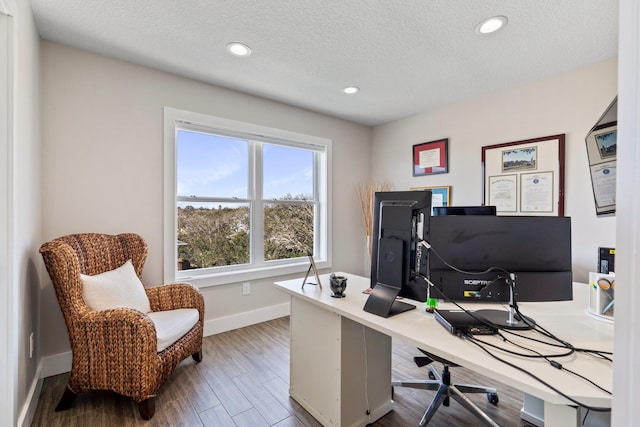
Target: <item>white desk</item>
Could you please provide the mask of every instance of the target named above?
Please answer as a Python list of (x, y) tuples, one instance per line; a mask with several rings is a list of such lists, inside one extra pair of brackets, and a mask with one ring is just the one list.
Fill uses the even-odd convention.
[[(416, 302), (417, 309), (385, 319), (362, 310), (367, 297), (362, 291), (369, 286), (369, 279), (345, 273), (338, 273), (348, 277), (347, 297), (340, 299), (331, 297), (328, 275), (321, 275), (322, 287), (306, 285), (302, 290), (302, 279), (275, 282), (277, 288), (291, 295), (291, 352), (290, 395), (325, 426), (363, 426), (380, 418), (392, 409), (391, 390), (391, 336), (523, 391), (528, 396), (544, 401), (545, 427), (580, 426), (579, 410), (564, 398), (525, 374), (494, 359), (473, 344), (450, 334), (425, 310), (423, 304)], [(585, 314), (588, 298), (588, 285), (574, 284), (574, 300), (569, 302), (535, 303), (519, 303), (521, 312), (535, 319), (540, 325), (577, 347), (613, 351), (613, 325), (590, 318)], [(544, 361), (522, 358), (502, 353), (498, 355), (535, 374), (580, 402), (596, 407), (611, 407), (611, 396), (568, 373), (557, 370)], [(612, 390), (612, 363), (584, 354), (575, 354), (558, 360), (566, 367), (586, 376), (608, 390)], [(535, 345), (530, 341), (513, 337), (514, 341), (524, 341), (529, 348), (535, 347), (546, 353), (552, 352), (548, 346)], [(494, 305), (467, 304), (467, 308), (498, 308)], [(501, 345), (498, 336), (483, 337)], [(439, 308), (456, 308), (451, 304), (440, 304)]]

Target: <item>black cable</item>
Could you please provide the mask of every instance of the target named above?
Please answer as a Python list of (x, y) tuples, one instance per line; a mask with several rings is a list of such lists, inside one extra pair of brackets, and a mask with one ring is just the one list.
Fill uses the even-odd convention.
[[(513, 355), (532, 358), (544, 358), (553, 366), (560, 370), (564, 370), (590, 383), (597, 388), (606, 393), (610, 394), (612, 393), (586, 377), (568, 369), (558, 362), (549, 359), (553, 357), (564, 357), (572, 354), (577, 351), (573, 345), (557, 337), (542, 327), (533, 330), (556, 341), (558, 344), (548, 342), (517, 333), (512, 330), (498, 327), (499, 330), (546, 345), (563, 348), (567, 348), (568, 352), (564, 354), (556, 355), (544, 355), (536, 350), (527, 348), (508, 339), (500, 333), (498, 334), (503, 340), (516, 346), (537, 354), (537, 356), (530, 355), (526, 355), (503, 348), (479, 339), (470, 334), (462, 335), (495, 359), (504, 363), (530, 376), (568, 400), (589, 410), (591, 409), (597, 412), (607, 412), (612, 409), (606, 408), (591, 407), (581, 403), (563, 393), (540, 378), (522, 368), (495, 355), (477, 343), (480, 342), (496, 349)], [(475, 319), (487, 325), (496, 326), (480, 317), (474, 316), (472, 311), (467, 310), (456, 302), (447, 297), (441, 290), (437, 288), (427, 279), (428, 285), (435, 289), (444, 297), (445, 301), (452, 303), (457, 307), (470, 315)], [(599, 351), (581, 349), (582, 352), (589, 353), (595, 353), (599, 355)], [(517, 314), (523, 319), (527, 319), (520, 313), (517, 309)], [(611, 360), (602, 355), (600, 357)]]
[(514, 352), (500, 347), (474, 337), (472, 339), (507, 353), (529, 358), (543, 358), (551, 365), (557, 369), (563, 370), (588, 382), (605, 393), (612, 394), (612, 393), (596, 383), (592, 380), (576, 372), (564, 367), (561, 363), (550, 359), (553, 357), (561, 357), (570, 355), (574, 353), (572, 349), (565, 354), (559, 355), (545, 355), (534, 349), (530, 349), (508, 339), (501, 334), (499, 334), (504, 340), (515, 346), (534, 353), (534, 355)]
[(543, 358), (550, 362), (549, 358), (560, 357), (564, 357), (572, 355), (575, 352), (569, 348), (567, 352), (560, 354), (543, 354), (533, 349), (528, 348), (522, 345), (510, 340), (500, 333), (496, 334), (507, 342), (513, 345), (522, 349), (530, 352), (535, 354), (527, 354), (514, 351), (480, 339), (474, 336), (473, 339), (483, 343), (483, 344), (512, 355), (528, 358)]
[(448, 267), (457, 272), (464, 273), (462, 274), (478, 275), (485, 274), (494, 271), (501, 271), (508, 275), (511, 273), (500, 267), (490, 267), (484, 271), (478, 272), (465, 271), (454, 266), (449, 263), (442, 257), (440, 255), (430, 244), (428, 249), (435, 254), (441, 262), (442, 262)]
[[(543, 335), (548, 337), (556, 341), (565, 347), (574, 349), (576, 351), (584, 353), (591, 354), (608, 361), (613, 362), (611, 358), (607, 357), (606, 354), (612, 355), (614, 353), (599, 350), (591, 349), (577, 349), (570, 343), (561, 339), (541, 326), (536, 324), (534, 329)], [(517, 307), (516, 312), (519, 316), (524, 317)]]
[[(493, 327), (499, 330), (511, 333), (524, 338), (544, 344), (554, 346), (566, 348), (571, 351), (565, 355), (573, 354), (573, 346), (569, 345), (561, 345), (550, 343), (530, 337), (519, 334), (517, 334), (511, 330), (493, 324), (481, 316), (476, 316), (473, 311), (467, 310), (458, 303), (447, 296), (443, 291), (432, 285), (432, 283), (423, 276), (421, 277), (425, 278), (430, 286), (438, 291), (445, 301), (453, 304), (462, 311), (466, 313), (476, 320), (488, 326)], [(509, 350), (494, 346), (495, 348), (500, 349), (506, 352), (509, 352)], [(561, 357), (559, 356), (549, 355), (549, 357)], [(507, 341), (505, 337), (502, 338)], [(486, 343), (490, 346), (492, 344)]]
[[(495, 327), (500, 330), (515, 335), (519, 337), (546, 345), (565, 348), (575, 351), (593, 355), (608, 361), (613, 362), (613, 360), (605, 355), (611, 355), (614, 353), (600, 350), (577, 348), (570, 343), (556, 336), (538, 324), (532, 325), (532, 329), (540, 334), (557, 342), (558, 344), (537, 339), (536, 338), (520, 334), (513, 330), (495, 325), (483, 318), (474, 315), (474, 312), (466, 309), (446, 295), (443, 291), (435, 286), (424, 276), (419, 275), (427, 280), (428, 285), (431, 289), (435, 289), (440, 295), (445, 302), (451, 303), (461, 310), (468, 314), (477, 321), (489, 326)], [(515, 304), (516, 313), (525, 323), (529, 324), (526, 317), (520, 312), (519, 307)], [(474, 273), (461, 270), (457, 270), (464, 273)], [(506, 279), (499, 276), (496, 280), (502, 279)], [(502, 271), (506, 271), (495, 267), (491, 267)], [(447, 261), (441, 260), (445, 263)]]
[(595, 407), (582, 403), (564, 393), (558, 389), (527, 370), (499, 357), (479, 344), (473, 336), (469, 334), (465, 334), (464, 337), (483, 351), (495, 359), (533, 378), (550, 389), (571, 402), (579, 406), (595, 412), (610, 412), (612, 408)]
[[(550, 359), (554, 357), (563, 357), (573, 354), (577, 351), (593, 355), (611, 362), (613, 360), (604, 355), (612, 353), (588, 349), (577, 349), (570, 343), (561, 339), (537, 323), (531, 324), (526, 316), (521, 313), (514, 297), (509, 305), (515, 310), (516, 315), (536, 332), (556, 342), (548, 342), (516, 333), (508, 328), (504, 328), (487, 321), (483, 318), (475, 316), (472, 311), (467, 310), (447, 296), (443, 291), (438, 288), (426, 277), (420, 274), (424, 278), (431, 289), (436, 289), (440, 295), (444, 297), (445, 301), (450, 302), (476, 320), (502, 331), (546, 345), (557, 347), (566, 348), (568, 352), (558, 355), (545, 355), (533, 349), (529, 349), (510, 340), (499, 332), (499, 336), (505, 341), (536, 354), (536, 356), (529, 354), (525, 355), (478, 339), (467, 334), (471, 341), (493, 357), (531, 376), (569, 400), (588, 409), (589, 407), (581, 404), (565, 395), (531, 373), (511, 363), (499, 358), (480, 345), (476, 340), (503, 352), (514, 355), (532, 358), (543, 358), (558, 369), (566, 371), (590, 383), (597, 388), (611, 395), (609, 391), (582, 375), (563, 367), (559, 362)], [(429, 249), (447, 266), (455, 271), (465, 274), (485, 274), (492, 271), (501, 271), (509, 277), (498, 277), (490, 283), (492, 284), (501, 279), (505, 281), (510, 288), (510, 292), (515, 296), (515, 290), (513, 280), (515, 275), (499, 267), (491, 267), (482, 272), (471, 272), (460, 269), (452, 265), (442, 258), (433, 247), (429, 245)], [(598, 408), (603, 412), (611, 410), (606, 408)]]
[(589, 354), (613, 363), (613, 359), (607, 356), (608, 355), (613, 355), (613, 352), (609, 352), (597, 350), (589, 349), (576, 348), (575, 350), (578, 352), (583, 352), (581, 353)]
[[(612, 361), (612, 359), (604, 355), (613, 353), (598, 350), (588, 349), (577, 349), (571, 344), (561, 339), (539, 325), (530, 323), (527, 318), (520, 311), (516, 300), (508, 306), (512, 307), (523, 322), (541, 334), (559, 343), (559, 346), (581, 352), (595, 355), (605, 360)], [(432, 284), (424, 275), (419, 275), (427, 280), (428, 285), (433, 289), (436, 289), (446, 302), (450, 302), (476, 320), (481, 322), (486, 325), (515, 334), (524, 338), (542, 343), (547, 345), (554, 346), (554, 344), (534, 339), (535, 338), (517, 334), (507, 328), (502, 328), (474, 315), (473, 312), (467, 310), (444, 294), (444, 292)], [(452, 265), (446, 260), (430, 245), (428, 249), (434, 253), (446, 266), (458, 272), (465, 274), (476, 275), (485, 274), (492, 271), (500, 271), (509, 276), (513, 274), (502, 268), (493, 266), (481, 272), (473, 272), (460, 269)], [(515, 292), (514, 285), (510, 278), (498, 276), (492, 283), (492, 284), (501, 279), (505, 280), (509, 287), (511, 292)]]

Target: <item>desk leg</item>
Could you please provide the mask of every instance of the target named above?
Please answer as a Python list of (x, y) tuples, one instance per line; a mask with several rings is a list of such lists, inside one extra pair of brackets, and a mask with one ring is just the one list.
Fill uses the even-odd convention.
[[(538, 427), (547, 427), (554, 424), (545, 423), (547, 412), (551, 413), (549, 421), (554, 423), (555, 413), (559, 410), (564, 412), (563, 405), (554, 405), (544, 402), (543, 400), (526, 393), (523, 394), (523, 407), (520, 414), (522, 419)], [(573, 416), (570, 412), (567, 415), (569, 422), (566, 426), (575, 425), (582, 427), (611, 427), (611, 416), (610, 412), (595, 412), (593, 411), (587, 412), (585, 408), (579, 408), (577, 423), (570, 424), (573, 420)], [(557, 425), (564, 425), (564, 421), (560, 421)], [(573, 407), (567, 407), (569, 412)], [(559, 419), (562, 420), (561, 414)]]
[[(290, 395), (313, 416), (325, 426), (362, 427), (380, 418), (392, 409), (391, 392), (391, 338), (348, 319), (292, 296), (291, 307), (290, 338), (291, 342)], [(370, 410), (370, 416), (365, 413)]]
[(531, 395), (525, 393), (523, 397), (523, 407), (521, 411), (521, 418), (539, 427), (565, 427), (580, 426), (580, 413), (578, 408), (572, 406), (553, 404)]
[(544, 402), (543, 400), (526, 393), (523, 393), (523, 406), (520, 412), (520, 418), (532, 424), (537, 427), (544, 427)]
[(544, 406), (544, 427), (559, 427), (580, 426), (579, 408), (573, 406), (553, 404), (545, 401)]

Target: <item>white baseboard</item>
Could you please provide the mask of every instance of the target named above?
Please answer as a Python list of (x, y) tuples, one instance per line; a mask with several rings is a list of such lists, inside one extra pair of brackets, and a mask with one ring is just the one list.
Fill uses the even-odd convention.
[(271, 306), (251, 311), (205, 321), (204, 328), (204, 336), (208, 336), (240, 328), (267, 321), (286, 316), (290, 314), (290, 303), (289, 302), (278, 305)]
[(31, 385), (24, 405), (20, 411), (16, 425), (19, 427), (27, 427), (31, 426), (34, 417), (43, 383), (41, 376), (42, 367), (43, 365), (41, 360), (38, 366), (34, 379)]
[(61, 353), (49, 356), (42, 357), (42, 369), (41, 373), (43, 379), (51, 376), (57, 375), (71, 371), (72, 361), (72, 355), (71, 350), (67, 352)]
[[(288, 302), (282, 304), (276, 305), (234, 315), (209, 320), (205, 320), (204, 329), (204, 336), (209, 336), (274, 319), (286, 316), (290, 314), (290, 305)], [(71, 370), (72, 360), (72, 356), (71, 351), (43, 357), (41, 361), (41, 369), (39, 378), (44, 378), (68, 372)]]

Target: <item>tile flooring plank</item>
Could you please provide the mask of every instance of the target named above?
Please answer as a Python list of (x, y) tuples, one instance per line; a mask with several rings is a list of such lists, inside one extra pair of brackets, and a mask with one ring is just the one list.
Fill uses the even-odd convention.
[(289, 396), (289, 384), (280, 378), (278, 378), (263, 384), (263, 385), (287, 410), (294, 415), (298, 422), (299, 422), (306, 427), (321, 427), (321, 424), (314, 418), (299, 404), (295, 400)]
[(272, 426), (275, 427), (304, 427), (304, 425), (298, 421), (295, 417), (291, 416), (280, 422)]
[(202, 422), (205, 427), (236, 427), (235, 423), (229, 414), (228, 414), (223, 405), (219, 405), (199, 413), (200, 418)]
[(206, 373), (206, 379), (215, 394), (227, 411), (232, 417), (245, 411), (252, 408), (252, 405), (231, 379), (220, 368), (213, 366)]
[(283, 420), (290, 416), (290, 412), (278, 402), (278, 400), (255, 379), (249, 375), (245, 374), (234, 378), (233, 381), (252, 404), (254, 408), (258, 411), (267, 422), (271, 425)]
[(268, 427), (271, 425), (265, 421), (261, 416), (259, 412), (254, 408), (237, 415), (233, 417), (234, 421), (238, 427)]

